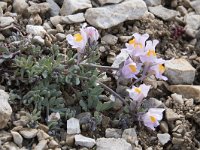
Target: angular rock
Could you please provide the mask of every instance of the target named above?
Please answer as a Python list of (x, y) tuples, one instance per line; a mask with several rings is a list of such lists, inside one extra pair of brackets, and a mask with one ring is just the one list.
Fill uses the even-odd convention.
[(115, 45), (117, 43), (118, 39), (118, 37), (111, 34), (108, 34), (104, 36), (101, 38), (101, 43), (104, 44)]
[(46, 150), (47, 148), (47, 141), (45, 140), (41, 140), (35, 148), (34, 150)]
[(50, 20), (52, 24), (56, 27), (56, 25), (61, 23), (62, 19), (62, 17), (60, 16), (53, 16), (55, 17), (50, 17)]
[(111, 27), (115, 26), (127, 20), (133, 20), (141, 18), (143, 15), (144, 17), (145, 12), (147, 12), (147, 8), (145, 3), (141, 0), (128, 0), (119, 4), (113, 5), (103, 6), (105, 7), (91, 8), (87, 9), (86, 13), (85, 14), (86, 21), (90, 24), (96, 27), (102, 28), (103, 29), (107, 29)]
[(196, 85), (172, 85), (168, 87), (170, 88), (169, 89), (171, 92), (179, 94), (186, 98), (193, 98), (196, 102), (200, 102), (200, 86)]
[(7, 3), (5, 2), (0, 2), (0, 7), (3, 11), (4, 10), (7, 8)]
[(116, 4), (122, 2), (124, 0), (98, 0), (98, 1), (101, 5), (110, 4)]
[(184, 101), (182, 95), (179, 95), (175, 93), (171, 95), (171, 96), (175, 102), (179, 103), (180, 104), (184, 104)]
[(26, 0), (14, 0), (13, 7), (14, 11), (17, 13), (22, 14), (28, 10), (26, 9), (30, 6), (26, 3)]
[(44, 131), (39, 129), (37, 135), (38, 141), (46, 140), (51, 137), (45, 132)]
[(161, 144), (164, 145), (169, 141), (170, 141), (170, 135), (167, 133), (163, 133), (165, 134), (157, 134), (158, 139)]
[(36, 136), (38, 132), (38, 130), (36, 129), (23, 128), (23, 129), (19, 131), (21, 135), (25, 138), (30, 139), (36, 137)]
[(144, 0), (148, 7), (149, 6), (154, 6), (161, 5), (161, 0)]
[(51, 16), (55, 16), (59, 15), (60, 9), (60, 8), (57, 3), (54, 2), (54, 0), (47, 0), (48, 3), (50, 7), (50, 12)]
[(85, 20), (84, 14), (82, 13), (76, 13), (78, 14), (70, 15), (62, 17), (62, 23), (68, 24), (79, 23), (86, 21)]
[(11, 17), (0, 17), (0, 27), (3, 28), (12, 24), (15, 20)]
[(121, 138), (122, 136), (122, 130), (120, 129), (111, 128), (107, 128), (105, 132), (105, 137), (108, 138)]
[(134, 128), (128, 128), (130, 129), (125, 129), (122, 135), (122, 138), (126, 140), (128, 143), (135, 144), (137, 145), (138, 141), (136, 132)]
[(48, 145), (49, 145), (49, 148), (55, 149), (59, 144), (54, 140), (51, 140)]
[(179, 13), (177, 11), (168, 9), (164, 7), (161, 5), (153, 7), (149, 7), (149, 11), (152, 13), (156, 16), (166, 21), (170, 20), (177, 16)]
[(160, 128), (162, 132), (167, 133), (169, 132), (169, 128), (167, 122), (165, 121), (161, 121), (160, 124)]
[(166, 69), (164, 74), (168, 77), (168, 81), (172, 84), (192, 84), (194, 80), (195, 74), (195, 68), (193, 68), (189, 62), (187, 60), (183, 59), (175, 59), (173, 60), (168, 61), (165, 63), (165, 67)]
[(173, 121), (181, 118), (180, 117), (180, 116), (171, 109), (167, 108), (165, 111), (165, 116), (168, 122), (169, 121)]
[(37, 36), (41, 36), (43, 38), (46, 33), (46, 30), (42, 27), (44, 26), (31, 25), (27, 25), (26, 28), (26, 32), (33, 35)]
[(9, 103), (8, 104), (9, 97), (8, 92), (7, 94), (4, 90), (0, 90), (0, 129), (4, 128), (7, 124), (9, 120), (12, 113), (12, 109)]
[(95, 150), (132, 150), (132, 147), (130, 143), (126, 142), (126, 140), (121, 138), (116, 139), (114, 138), (98, 138), (96, 141), (97, 149)]
[(22, 147), (23, 138), (22, 137), (18, 132), (12, 131), (11, 132), (11, 133), (13, 137), (14, 142), (20, 147)]
[(172, 139), (172, 143), (175, 144), (179, 145), (184, 143), (184, 139), (181, 138), (177, 138), (173, 137)]
[(194, 0), (196, 1), (191, 1), (190, 4), (194, 10), (195, 10), (197, 14), (200, 14), (200, 1), (198, 0)]
[(34, 36), (33, 40), (32, 41), (33, 43), (41, 45), (44, 45), (45, 43), (44, 39), (43, 39), (39, 36)]
[(60, 14), (64, 16), (66, 15), (70, 15), (78, 11), (83, 10), (89, 8), (93, 7), (92, 6), (91, 1), (89, 0), (64, 0), (62, 7), (60, 11)]
[(191, 29), (196, 30), (200, 27), (200, 15), (192, 14), (194, 15), (188, 14), (184, 17), (184, 20), (186, 24), (187, 28), (189, 26)]
[(72, 119), (67, 120), (67, 134), (76, 134), (80, 133), (80, 127), (79, 120), (75, 118), (70, 118)]
[(94, 139), (86, 137), (80, 134), (79, 135), (75, 135), (75, 145), (84, 146), (82, 147), (92, 148), (96, 143)]

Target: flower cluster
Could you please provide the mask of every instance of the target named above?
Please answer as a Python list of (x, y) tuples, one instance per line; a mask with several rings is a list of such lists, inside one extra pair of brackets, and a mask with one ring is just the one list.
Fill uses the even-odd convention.
[(86, 27), (86, 24), (84, 24), (80, 30), (80, 33), (77, 33), (73, 35), (69, 34), (66, 38), (69, 44), (73, 46), (71, 47), (77, 49), (78, 52), (82, 54), (84, 53), (87, 42), (90, 45), (94, 44), (99, 38), (99, 35), (98, 30), (93, 27)]
[[(122, 76), (125, 78), (133, 78), (138, 79), (137, 75), (140, 75), (141, 72), (143, 72), (142, 75), (141, 79), (142, 79), (147, 76), (152, 75), (154, 74), (157, 79), (161, 79), (166, 80), (168, 79), (166, 77), (162, 75), (164, 73), (165, 69), (164, 65), (165, 61), (165, 60), (157, 58), (157, 55), (155, 51), (155, 46), (160, 42), (157, 40), (149, 41), (151, 40), (146, 41), (149, 37), (149, 35), (147, 34), (139, 35), (141, 34), (136, 33), (134, 35), (133, 33), (134, 39), (130, 40), (129, 43), (126, 43), (126, 48), (121, 50), (128, 52), (129, 56), (125, 62), (121, 70)], [(143, 70), (142, 68), (143, 66)]]
[[(135, 33), (134, 35), (133, 33), (134, 39), (130, 40), (129, 43), (126, 43), (126, 48), (121, 50), (128, 53), (129, 57), (125, 60), (123, 65), (120, 71), (123, 78), (130, 79), (134, 78), (137, 82), (141, 81), (148, 76), (154, 75), (158, 79), (167, 80), (167, 77), (163, 76), (162, 74), (164, 73), (165, 69), (164, 65), (165, 61), (164, 59), (158, 58), (155, 50), (156, 46), (159, 42), (158, 40), (147, 40), (149, 36), (150, 35), (146, 34), (141, 35), (137, 33)], [(159, 122), (162, 118), (164, 109), (158, 108), (150, 108), (147, 113), (146, 113), (139, 117), (141, 117), (144, 123), (144, 125), (152, 129), (153, 131), (159, 124)], [(149, 85), (142, 84), (138, 87), (132, 86), (132, 88), (127, 90), (129, 93), (130, 98), (135, 102), (137, 103), (137, 107), (140, 107), (140, 105), (145, 97), (147, 97), (150, 87)], [(137, 77), (140, 76), (140, 78)]]

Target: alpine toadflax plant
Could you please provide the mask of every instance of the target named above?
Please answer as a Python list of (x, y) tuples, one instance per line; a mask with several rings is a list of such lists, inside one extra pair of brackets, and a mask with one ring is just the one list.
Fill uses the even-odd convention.
[(150, 129), (155, 130), (155, 126), (156, 128), (159, 124), (159, 121), (162, 120), (163, 116), (163, 111), (166, 109), (158, 108), (150, 108), (147, 113), (145, 113), (142, 117), (142, 121), (143, 121), (145, 126), (149, 127)]

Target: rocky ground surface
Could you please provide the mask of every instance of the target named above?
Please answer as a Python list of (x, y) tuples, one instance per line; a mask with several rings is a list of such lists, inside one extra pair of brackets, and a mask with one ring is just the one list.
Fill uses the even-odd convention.
[[(149, 96), (149, 101), (157, 107), (162, 107), (166, 108), (163, 119), (156, 131), (152, 131), (143, 126), (139, 126), (133, 123), (130, 119), (122, 118), (119, 122), (113, 115), (120, 116), (122, 104), (117, 98), (112, 113), (104, 116), (101, 124), (95, 132), (88, 131), (84, 121), (91, 118), (91, 112), (84, 112), (66, 121), (66, 128), (60, 129), (59, 135), (53, 134), (45, 124), (41, 122), (36, 128), (27, 128), (27, 121), (28, 119), (26, 114), (31, 113), (21, 108), (16, 108), (8, 103), (9, 97), (8, 93), (4, 91), (5, 87), (1, 86), (0, 95), (0, 149), (5, 150), (23, 150), (27, 149), (42, 150), (50, 149), (55, 150), (79, 149), (84, 150), (90, 149), (105, 150), (138, 150), (142, 149), (149, 150), (157, 149), (192, 150), (200, 149), (200, 0), (105, 0), (0, 0), (0, 46), (10, 48), (14, 47), (19, 48), (26, 41), (31, 41), (32, 44), (44, 47), (49, 47), (53, 44), (57, 44), (64, 50), (66, 50), (67, 44), (65, 39), (67, 34), (74, 33), (79, 30), (81, 23), (86, 22), (99, 30), (101, 36), (100, 45), (101, 60), (103, 65), (112, 65), (116, 56), (127, 41), (131, 39), (131, 35), (136, 32), (141, 33), (148, 33), (152, 39), (158, 39), (160, 42), (157, 48), (159, 55), (167, 60), (173, 59), (166, 64), (166, 70), (165, 74), (169, 79), (167, 82), (148, 79), (144, 82), (151, 84), (154, 89)], [(123, 94), (124, 89), (126, 85), (115, 87), (114, 81), (109, 81), (108, 85), (118, 92)], [(5, 75), (5, 70), (0, 69), (0, 74)], [(105, 97), (108, 99), (112, 97)]]

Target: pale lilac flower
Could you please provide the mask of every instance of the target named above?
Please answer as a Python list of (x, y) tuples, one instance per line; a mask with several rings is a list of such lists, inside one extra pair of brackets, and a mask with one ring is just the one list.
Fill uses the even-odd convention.
[(156, 55), (155, 49), (156, 45), (160, 42), (157, 40), (150, 41), (150, 40), (146, 42), (145, 53), (144, 55), (140, 56), (140, 59), (143, 63), (148, 62), (152, 63), (156, 61), (157, 58)]
[(51, 113), (48, 117), (48, 122), (54, 121), (58, 121), (60, 118), (60, 113), (58, 112), (54, 113)]
[(83, 27), (83, 29), (86, 33), (90, 43), (96, 42), (99, 38), (99, 35), (98, 30), (93, 27)]
[(163, 116), (163, 111), (166, 109), (158, 108), (150, 108), (147, 113), (145, 113), (142, 117), (142, 119), (144, 123), (144, 125), (152, 129), (153, 130), (155, 130), (155, 127), (159, 126), (159, 121), (162, 120)]
[(133, 78), (137, 79), (136, 75), (140, 72), (141, 66), (142, 65), (138, 63), (137, 65), (134, 61), (133, 63), (133, 60), (130, 58), (129, 58), (124, 62), (124, 66), (123, 66), (121, 71), (124, 78), (130, 79), (128, 78)]
[(75, 35), (73, 36), (70, 34), (66, 36), (66, 38), (69, 44), (73, 46), (71, 47), (74, 48), (78, 50), (78, 52), (83, 53), (84, 53), (84, 50), (87, 43), (87, 39), (88, 40), (86, 32), (82, 29), (81, 29), (80, 33), (73, 34)]
[(134, 38), (135, 39), (130, 40), (129, 43), (124, 44), (126, 45), (126, 49), (123, 49), (129, 52), (132, 56), (138, 56), (143, 55), (145, 51), (144, 52), (145, 48), (145, 44), (146, 40), (150, 37), (149, 36), (148, 34), (143, 34), (143, 35), (137, 33), (133, 34)]
[(144, 99), (147, 95), (149, 91), (151, 86), (149, 85), (150, 86), (143, 84), (142, 84), (138, 87), (132, 86), (132, 89), (127, 89), (127, 90), (129, 93), (130, 98), (134, 100), (135, 101), (139, 101), (143, 100), (143, 97)]
[(165, 65), (164, 67), (165, 60), (161, 59), (157, 59), (156, 62), (156, 64), (151, 67), (150, 70), (150, 71), (154, 72), (156, 78), (159, 79), (167, 80), (168, 78), (162, 75), (163, 74), (165, 70)]

